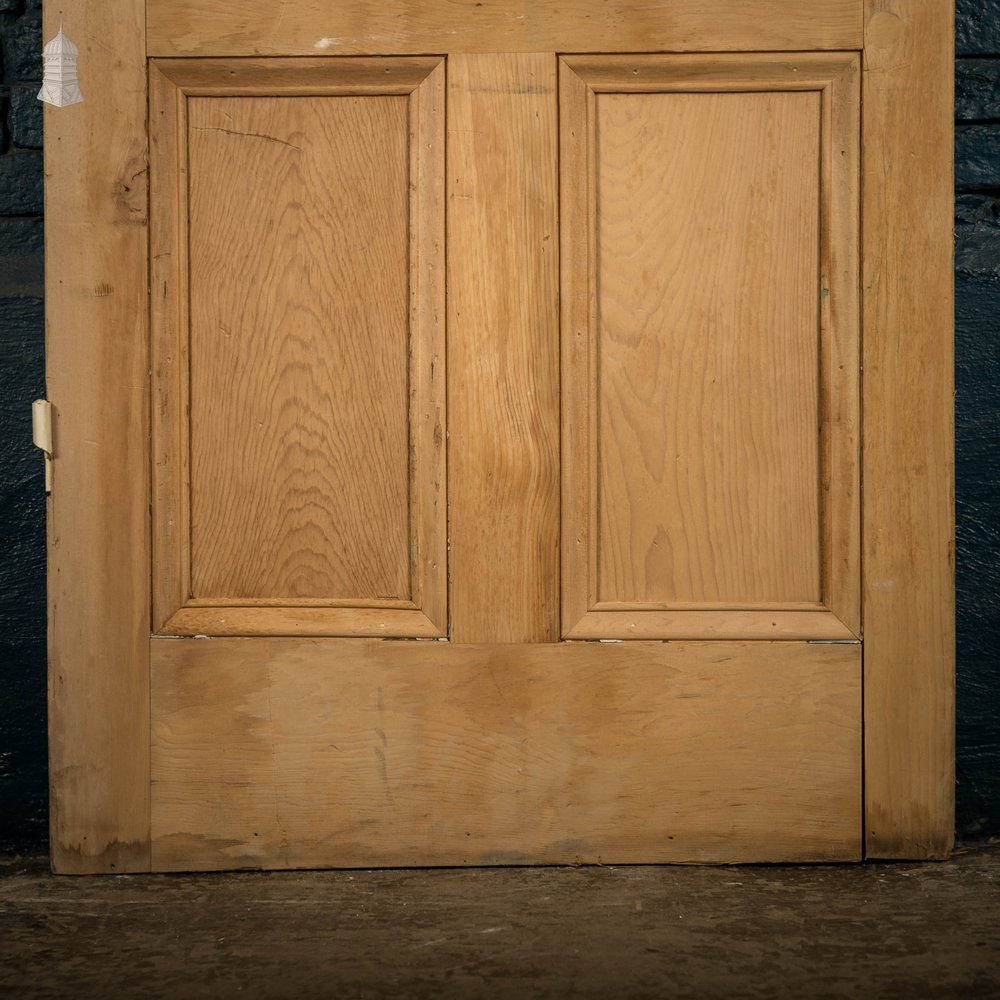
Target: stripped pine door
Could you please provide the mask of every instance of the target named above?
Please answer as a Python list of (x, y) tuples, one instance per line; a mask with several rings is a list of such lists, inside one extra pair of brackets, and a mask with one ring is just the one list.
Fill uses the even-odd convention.
[[(907, 423), (944, 475), (914, 508), (896, 390), (917, 380), (940, 402), (948, 386), (886, 341), (912, 288), (897, 277), (886, 201), (905, 145), (887, 117), (862, 136), (862, 87), (876, 122), (905, 48), (926, 44), (924, 23), (858, 0), (645, 3), (493, 4), (247, 3), (235, 21), (226, 3), (121, 1), (88, 7), (78, 34), (121, 33), (135, 102), (128, 116), (48, 124), (90, 144), (89, 176), (128, 175), (92, 231), (122, 299), (95, 355), (80, 358), (50, 334), (50, 392), (61, 432), (52, 504), (53, 863), (62, 871), (387, 865), (859, 859), (865, 852), (926, 856), (948, 849), (948, 444), (935, 424)], [(94, 479), (105, 454), (71, 454), (76, 409), (128, 440), (114, 479)], [(924, 325), (909, 348), (924, 361), (943, 348), (945, 271), (927, 263)], [(84, 595), (63, 574), (96, 550), (119, 575)], [(148, 144), (149, 167), (109, 163), (104, 128)], [(934, 122), (932, 197), (945, 156), (940, 124), (915, 93), (906, 107)], [(931, 582), (898, 605), (901, 567), (923, 561)], [(917, 511), (902, 527), (890, 501), (863, 506), (862, 479)], [(57, 159), (48, 211), (70, 199)], [(83, 517), (83, 540), (64, 551), (58, 532)], [(98, 495), (105, 507), (86, 516), (62, 506)], [(107, 726), (84, 710), (108, 698)], [(56, 249), (53, 273), (80, 274)], [(84, 398), (84, 370), (105, 402)], [(56, 315), (75, 293), (53, 291)], [(908, 683), (920, 697), (894, 701)]]

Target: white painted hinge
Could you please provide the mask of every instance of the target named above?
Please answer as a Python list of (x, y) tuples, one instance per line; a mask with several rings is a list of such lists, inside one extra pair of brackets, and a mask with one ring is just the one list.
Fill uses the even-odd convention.
[(52, 487), (53, 438), (52, 429), (52, 405), (48, 400), (38, 399), (32, 403), (32, 433), (33, 443), (44, 453), (45, 469), (45, 493), (51, 493)]

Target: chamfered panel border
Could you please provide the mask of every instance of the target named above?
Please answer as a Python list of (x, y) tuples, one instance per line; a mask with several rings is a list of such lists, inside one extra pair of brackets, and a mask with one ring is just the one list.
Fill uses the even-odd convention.
[[(150, 61), (151, 275), (152, 389), (153, 495), (153, 629), (163, 634), (268, 634), (437, 636), (447, 634), (447, 535), (445, 495), (444, 244), (444, 66), (441, 57), (326, 60), (154, 60)], [(390, 603), (363, 600), (249, 601), (190, 599), (190, 460), (186, 419), (189, 412), (189, 297), (188, 293), (186, 108), (188, 97), (267, 96), (408, 95), (410, 140), (409, 469), (410, 568), (412, 600)]]
[[(860, 469), (859, 160), (859, 116), (860, 58), (856, 52), (701, 55), (565, 56), (560, 58), (563, 510), (562, 533), (562, 635), (568, 638), (724, 638), (855, 639), (861, 636)], [(821, 509), (821, 603), (810, 608), (804, 605), (739, 606), (601, 605), (597, 593), (597, 441), (595, 388), (597, 383), (596, 250), (596, 97), (597, 93), (754, 92), (815, 91), (820, 94), (820, 272), (817, 276), (820, 400), (820, 479), (816, 490)]]
[(861, 658), (859, 645), (759, 642), (488, 644), (292, 639), (152, 639), (153, 868), (159, 870), (445, 865), (859, 860), (861, 842)]

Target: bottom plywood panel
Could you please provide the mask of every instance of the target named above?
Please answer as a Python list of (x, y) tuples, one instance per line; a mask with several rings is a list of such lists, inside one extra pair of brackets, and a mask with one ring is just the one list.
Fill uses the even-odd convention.
[(441, 865), (858, 860), (861, 848), (861, 647), (856, 644), (701, 642), (482, 646), (364, 639), (226, 638), (152, 640), (152, 854), (154, 870)]

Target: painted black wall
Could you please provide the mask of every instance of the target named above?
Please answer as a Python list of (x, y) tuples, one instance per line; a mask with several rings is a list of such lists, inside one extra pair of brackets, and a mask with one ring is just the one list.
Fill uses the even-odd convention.
[(31, 442), (30, 401), (44, 394), (43, 326), (42, 119), (36, 95), (40, 83), (41, 0), (0, 0), (0, 852), (44, 850), (47, 838), (44, 489), (42, 468)]
[[(966, 839), (1000, 834), (1000, 620), (1000, 0), (956, 0), (956, 352), (958, 679), (957, 737), (958, 748), (957, 833)], [(0, 0), (0, 441), (0, 852), (45, 850), (47, 838), (45, 696), (44, 500), (41, 458), (30, 443), (30, 402), (43, 394), (43, 277), (41, 112), (35, 97), (40, 76), (41, 0)]]
[(956, 27), (956, 515), (957, 661), (957, 831), (963, 837), (1000, 835), (1000, 545), (1000, 0), (958, 0)]

